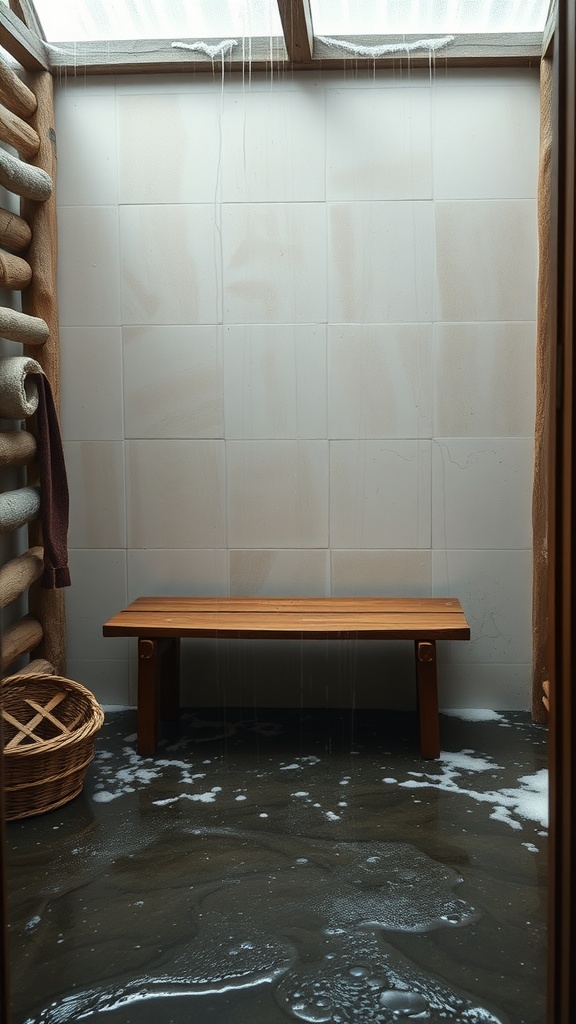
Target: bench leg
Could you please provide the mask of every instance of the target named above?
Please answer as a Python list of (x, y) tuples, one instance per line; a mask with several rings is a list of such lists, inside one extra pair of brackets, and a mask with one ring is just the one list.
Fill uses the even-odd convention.
[(173, 720), (178, 717), (179, 709), (180, 638), (165, 638), (159, 639), (139, 638), (138, 647), (137, 749), (139, 754), (146, 756), (153, 755), (156, 751), (158, 740), (158, 722), (160, 715), (164, 718)]
[(159, 640), (146, 638), (138, 638), (138, 684), (137, 707), (137, 750), (140, 755), (147, 756), (154, 754), (157, 748), (159, 707), (161, 646)]
[(437, 759), (440, 754), (439, 717), (437, 677), (436, 648), (435, 641), (415, 641), (417, 689), (421, 755), (425, 759)]

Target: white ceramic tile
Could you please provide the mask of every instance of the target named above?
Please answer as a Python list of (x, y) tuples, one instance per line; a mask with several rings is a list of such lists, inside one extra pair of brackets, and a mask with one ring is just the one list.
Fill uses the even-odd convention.
[(106, 660), (102, 659), (94, 660), (72, 659), (68, 662), (67, 671), (68, 676), (86, 686), (94, 695), (102, 706), (133, 707), (136, 702), (130, 699), (129, 684), (129, 663), (125, 660)]
[(430, 89), (430, 73), (429, 69), (411, 67), (402, 69), (398, 67), (391, 70), (366, 66), (332, 70), (324, 67), (321, 74), (321, 81), (327, 92), (334, 89), (341, 91), (345, 85), (346, 90), (387, 89), (413, 89), (417, 88)]
[(345, 325), (328, 327), (328, 384), (329, 401), (328, 436), (332, 438), (408, 438), (429, 437), (431, 433), (432, 399), (431, 379), (432, 363), (432, 330), (430, 325), (407, 324), (389, 325)]
[(486, 708), (498, 711), (519, 710), (529, 711), (531, 707), (531, 662), (521, 664), (452, 664), (440, 663), (438, 671), (439, 697), (440, 708)]
[(431, 595), (431, 552), (423, 550), (333, 550), (331, 557), (332, 579), (332, 596), (414, 597)]
[(61, 425), (63, 438), (67, 440), (120, 440), (123, 436), (122, 407), (122, 349), (120, 328), (87, 327), (61, 328), (60, 335), (61, 360), (60, 369), (61, 393)]
[(213, 440), (138, 440), (126, 442), (126, 467), (128, 546), (132, 548), (212, 548), (224, 546), (226, 533), (224, 491), (224, 442)]
[(437, 324), (434, 328), (434, 435), (444, 437), (532, 436), (534, 431), (535, 402), (536, 330), (535, 323), (485, 323), (471, 324)]
[(65, 592), (67, 627), (67, 659), (84, 660), (120, 660), (128, 657), (128, 640), (121, 637), (104, 637), (102, 631), (103, 623), (127, 605), (126, 562), (125, 550), (76, 550), (69, 551), (69, 561), (72, 584)]
[(61, 207), (58, 216), (58, 237), (59, 251), (58, 274), (58, 295), (61, 326), (115, 326), (120, 324), (118, 209), (106, 206), (86, 207)]
[(432, 199), (430, 96), (427, 90), (408, 88), (387, 89), (371, 87), (351, 90), (346, 87), (328, 90), (326, 100), (326, 187), (328, 200), (375, 200)]
[(433, 84), (435, 90), (444, 88), (451, 89), (455, 87), (462, 89), (471, 88), (480, 86), (488, 88), (502, 89), (503, 86), (515, 85), (524, 87), (538, 85), (539, 79), (539, 68), (537, 64), (533, 67), (481, 68), (444, 68), (434, 76)]
[[(439, 651), (441, 662), (468, 663), (524, 663), (532, 661), (531, 607), (532, 559), (530, 550), (471, 551), (434, 551), (432, 557), (433, 595), (441, 597), (457, 597), (461, 602), (471, 628), (471, 640), (441, 644)], [(482, 702), (478, 706), (490, 706)]]
[(224, 549), (196, 550), (188, 548), (179, 550), (130, 550), (127, 554), (128, 576), (128, 601), (133, 601), (140, 597), (149, 595), (180, 596), (226, 596), (228, 583), (227, 553)]
[(220, 120), (220, 98), (218, 93), (187, 92), (155, 94), (150, 91), (137, 95), (118, 95), (118, 148), (119, 202), (125, 204), (210, 203), (220, 198), (220, 149), (222, 126)]
[(224, 373), (226, 437), (232, 439), (326, 438), (326, 332), (324, 326), (295, 325), (235, 325), (224, 327)]
[(461, 81), (434, 91), (433, 105), (434, 193), (435, 199), (465, 199), (536, 198), (539, 140), (539, 83), (534, 77), (522, 87), (502, 81), (499, 89), (487, 89), (481, 84), (462, 88)]
[(531, 200), (502, 200), (494, 201), (435, 202), (436, 228), (436, 319), (441, 321), (534, 320), (536, 313), (536, 288), (537, 270), (536, 203)]
[(233, 596), (323, 597), (329, 595), (329, 568), (328, 551), (320, 549), (293, 550), (234, 550), (229, 552), (230, 593)]
[(55, 120), (57, 135), (58, 169), (56, 197), (59, 206), (104, 205), (115, 205), (118, 199), (118, 174), (116, 132), (116, 99), (114, 85), (104, 81), (87, 83), (85, 77), (76, 80), (68, 79), (65, 84), (55, 84)]
[(229, 441), (227, 445), (228, 516), (228, 543), (231, 548), (287, 548), (326, 547), (328, 540), (328, 442), (316, 441)]
[[(234, 72), (225, 68), (224, 86), (222, 86), (221, 63), (216, 62), (216, 74), (208, 73), (191, 74), (187, 72), (171, 72), (164, 74), (154, 74), (153, 80), (149, 74), (120, 75), (117, 79), (116, 91), (118, 95), (185, 94), (214, 94), (220, 96), (229, 92), (252, 93), (256, 92), (291, 91), (296, 87), (292, 76), (283, 78), (275, 74), (272, 79), (266, 74)], [(298, 88), (302, 88), (304, 82), (307, 88), (317, 90), (323, 86), (324, 75), (313, 71), (298, 73)]]
[(263, 204), (228, 204), (222, 208), (222, 242), (224, 285), (224, 321), (230, 323), (317, 323), (326, 321), (326, 248), (325, 205), (319, 203)]
[(261, 91), (246, 90), (242, 93), (226, 91), (222, 132), (222, 197), (225, 202), (286, 202), (323, 201), (325, 197), (325, 144), (324, 93), (299, 85), (295, 78), (289, 91), (282, 87)]
[(533, 440), (528, 438), (442, 438), (433, 442), (433, 546), (437, 548), (464, 549), (529, 548), (531, 544), (531, 507), (534, 455)]
[(429, 547), (431, 534), (430, 455), (430, 442), (410, 440), (362, 441), (330, 441), (330, 543), (332, 548), (406, 548)]
[(64, 443), (64, 449), (70, 495), (70, 523), (68, 542), (70, 548), (124, 548), (126, 541), (125, 516), (125, 491), (123, 443), (118, 441), (69, 441)]
[(330, 203), (328, 207), (329, 230), (328, 253), (328, 319), (332, 322), (378, 323), (421, 322), (431, 319), (433, 275), (433, 217), (432, 204), (427, 202), (359, 202), (355, 203)]
[(217, 326), (137, 326), (123, 328), (124, 402), (125, 436), (129, 438), (183, 438), (222, 437), (224, 431), (222, 362)]
[(218, 322), (218, 301), (219, 289), (216, 254), (216, 213), (214, 205), (123, 206), (119, 209), (122, 292), (122, 324), (212, 324)]
[(219, 94), (222, 88), (221, 77), (203, 73), (198, 75), (193, 75), (183, 72), (171, 72), (163, 74), (154, 74), (152, 80), (150, 74), (125, 74), (118, 76), (116, 88), (117, 96), (131, 95), (144, 96), (189, 93), (200, 93)]

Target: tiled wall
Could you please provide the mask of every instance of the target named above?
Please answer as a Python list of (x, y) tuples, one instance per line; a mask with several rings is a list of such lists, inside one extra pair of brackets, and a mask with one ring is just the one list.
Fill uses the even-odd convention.
[[(101, 623), (128, 601), (144, 593), (302, 595), (458, 595), (474, 632), (471, 644), (441, 645), (441, 702), (446, 706), (528, 708), (530, 683), (531, 501), (536, 271), (537, 70), (370, 76), (227, 79), (223, 91), (219, 76), (81, 79), (62, 82), (57, 91), (63, 422), (72, 498), (70, 545), (74, 585), (68, 595), (69, 673), (84, 682), (106, 703), (134, 702), (134, 646), (128, 641), (101, 638)], [(275, 644), (189, 645), (186, 652), (186, 698), (198, 704), (350, 703), (408, 707), (413, 700), (411, 645), (341, 644), (336, 661), (323, 644), (279, 652)]]

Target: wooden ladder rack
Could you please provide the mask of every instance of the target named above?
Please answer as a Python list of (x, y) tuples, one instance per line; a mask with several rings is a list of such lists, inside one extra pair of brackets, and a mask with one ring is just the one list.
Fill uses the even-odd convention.
[[(21, 292), (22, 312), (37, 319), (29, 321), (7, 306), (0, 307), (0, 336), (22, 345), (22, 355), (32, 358), (40, 365), (50, 383), (56, 407), (59, 408), (59, 330), (56, 288), (57, 236), (55, 185), (56, 175), (56, 138), (54, 126), (53, 81), (49, 72), (27, 72), (26, 84), (9, 65), (0, 60), (0, 141), (16, 150), (19, 158), (0, 150), (0, 185), (20, 197), (20, 215), (0, 207), (0, 287)], [(43, 590), (38, 583), (43, 567), (42, 533), (39, 518), (28, 523), (28, 550), (0, 567), (0, 613), (28, 594), (28, 611), (15, 622), (13, 614), (3, 632), (0, 665), (1, 675), (29, 654), (32, 659), (21, 671), (65, 675), (65, 607), (63, 590)], [(28, 486), (37, 485), (35, 423), (33, 418), (22, 428), (0, 431), (0, 467), (23, 468)], [(26, 181), (31, 168), (38, 168), (49, 176), (53, 185), (48, 199)], [(0, 491), (7, 490), (0, 479)]]

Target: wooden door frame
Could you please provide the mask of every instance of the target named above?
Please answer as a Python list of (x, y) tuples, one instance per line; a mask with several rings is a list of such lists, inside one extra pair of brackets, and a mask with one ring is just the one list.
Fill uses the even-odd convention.
[(549, 416), (550, 442), (548, 466), (549, 540), (549, 631), (551, 682), (549, 767), (550, 771), (550, 823), (548, 891), (548, 1024), (569, 1024), (576, 1019), (576, 910), (574, 906), (575, 820), (576, 747), (573, 739), (576, 726), (576, 702), (573, 695), (575, 661), (572, 653), (576, 630), (576, 418), (573, 405), (576, 394), (576, 363), (574, 350), (576, 242), (576, 6), (573, 0), (558, 0), (552, 55), (554, 80), (550, 273), (550, 341)]

